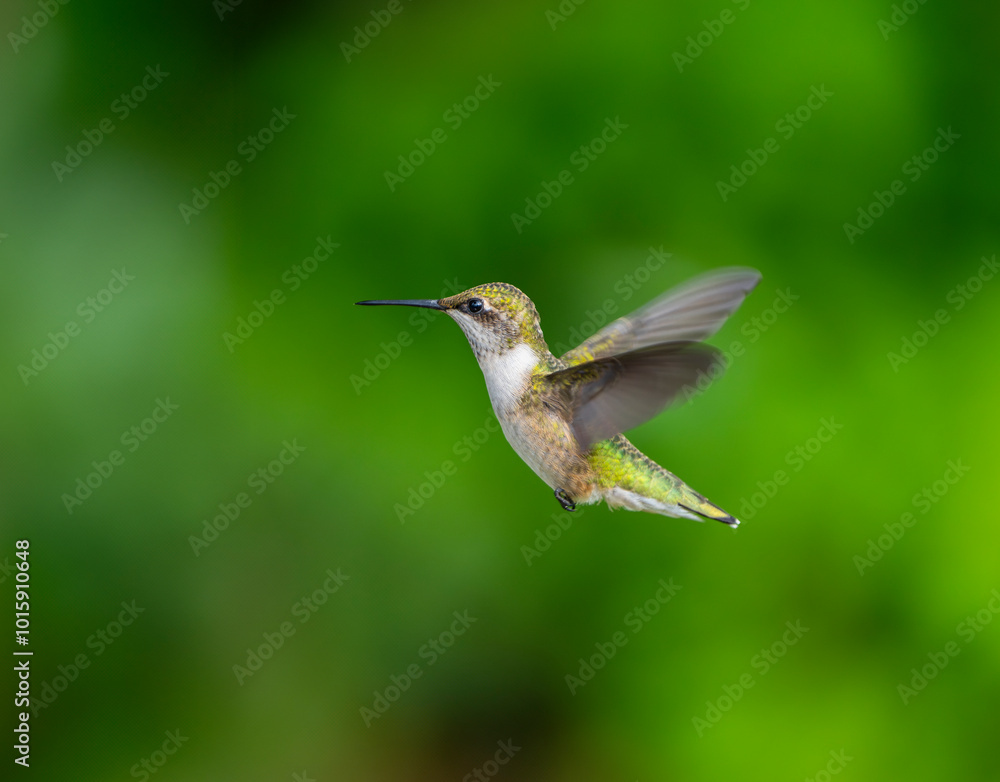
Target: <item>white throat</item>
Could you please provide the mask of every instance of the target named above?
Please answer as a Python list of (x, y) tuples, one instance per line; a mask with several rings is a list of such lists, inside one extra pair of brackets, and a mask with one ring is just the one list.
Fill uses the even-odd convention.
[(484, 375), (493, 408), (497, 412), (511, 409), (517, 404), (529, 385), (531, 375), (540, 360), (534, 350), (527, 343), (521, 343), (517, 347), (501, 353), (487, 352), (478, 360)]

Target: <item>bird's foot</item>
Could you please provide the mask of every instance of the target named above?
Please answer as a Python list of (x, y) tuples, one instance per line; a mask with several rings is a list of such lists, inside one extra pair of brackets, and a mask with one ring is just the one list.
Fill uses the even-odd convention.
[(557, 488), (553, 491), (555, 496), (564, 510), (572, 512), (576, 510), (576, 504), (563, 488)]

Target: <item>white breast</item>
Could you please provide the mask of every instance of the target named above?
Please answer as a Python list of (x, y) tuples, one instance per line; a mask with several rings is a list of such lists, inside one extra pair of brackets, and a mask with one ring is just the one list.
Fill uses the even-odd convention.
[(532, 372), (538, 363), (538, 356), (528, 344), (523, 343), (514, 348), (501, 353), (485, 353), (479, 360), (485, 379), (492, 405), (498, 415), (516, 405), (528, 386)]

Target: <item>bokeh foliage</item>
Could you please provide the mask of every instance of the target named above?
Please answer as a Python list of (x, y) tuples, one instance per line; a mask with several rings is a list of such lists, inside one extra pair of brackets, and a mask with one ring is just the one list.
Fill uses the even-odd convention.
[[(82, 652), (91, 664), (33, 720), (33, 770), (39, 779), (122, 779), (175, 728), (190, 738), (154, 778), (276, 780), (304, 771), (317, 780), (461, 780), (508, 739), (522, 748), (499, 773), (510, 780), (790, 779), (814, 776), (842, 749), (850, 758), (843, 779), (995, 779), (1000, 622), (967, 636), (965, 618), (987, 608), (1000, 582), (996, 527), (998, 279), (968, 298), (956, 290), (998, 253), (998, 11), (988, 5), (733, 3), (407, 3), (349, 62), (342, 48), (387, 5), (358, 3), (250, 4), (175, 3), (159, 7), (73, 0), (24, 41), (0, 45), (0, 257), (3, 267), (0, 343), (3, 353), (2, 563), (22, 536), (32, 540), (34, 683), (39, 692)], [(559, 509), (549, 491), (490, 428), (489, 402), (471, 351), (448, 318), (353, 307), (359, 298), (440, 296), (447, 288), (503, 279), (535, 298), (549, 344), (566, 343), (609, 298), (622, 314), (690, 275), (726, 264), (759, 267), (764, 280), (713, 343), (743, 349), (712, 389), (629, 434), (640, 448), (736, 515), (783, 470), (788, 480), (740, 529), (588, 507), (538, 558), (524, 556)], [(564, 677), (620, 630), (630, 640), (574, 695)], [(370, 728), (358, 711), (415, 662), (422, 674)], [(62, 497), (117, 448), (125, 461), (70, 514)], [(232, 669), (287, 621), (296, 632), (240, 685)], [(252, 502), (197, 556), (190, 538), (244, 491)], [(906, 704), (897, 689), (951, 642), (961, 652)], [(568, 168), (574, 180), (520, 232), (510, 218)], [(771, 137), (779, 148), (724, 200), (717, 186)], [(656, 594), (661, 578), (683, 588), (635, 634), (625, 617)], [(259, 495), (247, 479), (295, 441), (306, 449)], [(385, 177), (438, 127), (447, 138), (391, 190)], [(419, 652), (465, 610), (477, 621), (432, 663)], [(401, 524), (398, 507), (449, 459), (455, 472)], [(293, 610), (339, 568), (350, 579), (303, 623)], [(179, 407), (131, 452), (121, 438), (167, 398)], [(18, 372), (71, 320), (81, 329), (35, 376)], [(907, 188), (858, 236), (844, 230), (898, 178)], [(69, 174), (53, 170), (106, 117), (115, 127)], [(111, 645), (88, 644), (131, 600), (146, 610)], [(581, 171), (572, 156), (617, 118), (628, 127)], [(242, 344), (223, 340), (277, 288), (285, 295)], [(903, 165), (932, 145), (941, 128), (960, 136), (911, 182)], [(789, 621), (810, 628), (766, 673), (755, 656), (780, 641)], [(181, 211), (234, 158), (241, 168), (196, 216)], [(15, 1), (0, 9), (0, 31), (19, 35), (41, 4)], [(708, 729), (692, 724), (708, 712), (748, 672), (755, 683)], [(284, 109), (295, 117), (250, 159), (239, 147)], [(815, 90), (832, 93), (786, 138), (776, 126)], [(910, 512), (915, 523), (861, 574), (858, 560)], [(123, 117), (113, 106), (158, 66), (168, 75)], [(457, 126), (446, 114), (490, 77), (500, 84)], [(99, 312), (86, 305), (123, 268), (135, 278)], [(321, 239), (340, 246), (310, 274), (296, 272)], [(905, 363), (891, 360), (918, 331), (935, 331)], [(810, 441), (830, 418), (843, 428), (812, 454)], [(949, 459), (970, 470), (938, 496)], [(671, 256), (649, 272), (650, 246)], [(948, 322), (925, 327), (944, 308)]]

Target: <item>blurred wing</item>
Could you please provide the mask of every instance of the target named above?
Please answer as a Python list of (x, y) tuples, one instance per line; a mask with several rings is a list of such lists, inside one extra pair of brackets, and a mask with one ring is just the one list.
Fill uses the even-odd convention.
[(611, 437), (632, 428), (657, 415), (688, 386), (693, 388), (699, 377), (719, 364), (721, 354), (709, 346), (685, 342), (675, 342), (578, 364), (547, 375), (545, 381), (560, 389), (560, 396), (566, 407), (574, 434), (581, 448), (587, 449), (594, 443)]
[(715, 333), (761, 279), (760, 273), (754, 269), (734, 267), (710, 272), (697, 277), (667, 292), (630, 315), (616, 320), (574, 349), (562, 356), (562, 361), (572, 365), (665, 343), (680, 341), (697, 342), (706, 339)]

